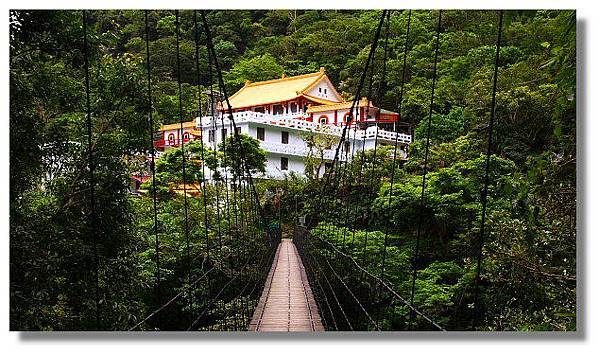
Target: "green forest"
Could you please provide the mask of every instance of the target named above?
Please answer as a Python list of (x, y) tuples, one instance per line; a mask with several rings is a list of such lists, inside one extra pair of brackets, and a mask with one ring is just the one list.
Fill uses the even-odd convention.
[[(166, 152), (156, 162), (156, 180), (144, 183), (141, 195), (131, 193), (130, 176), (148, 171), (149, 136), (162, 125), (193, 119), (210, 105), (206, 89), (220, 90), (203, 32), (197, 49), (193, 10), (180, 11), (179, 68), (176, 53), (176, 18), (174, 10), (148, 11), (148, 44), (144, 10), (88, 11), (89, 73), (93, 140), (87, 141), (82, 13), (78, 11), (10, 11), (10, 330), (185, 330), (244, 330), (258, 299), (273, 253), (275, 234), (291, 237), (299, 216), (305, 216), (314, 242), (305, 249), (340, 273), (342, 281), (355, 287), (381, 330), (407, 330), (412, 311), (364, 276), (381, 273), (398, 294), (410, 299), (414, 270), (414, 305), (446, 330), (515, 331), (576, 331), (576, 13), (572, 11), (505, 11), (499, 60), (498, 83), (480, 289), (474, 290), (498, 22), (498, 11), (443, 10), (433, 106), (430, 104), (439, 11), (412, 11), (407, 41), (408, 11), (392, 10), (386, 30), (387, 53), (381, 42), (372, 59), (370, 81), (359, 94), (370, 98), (377, 106), (398, 112), (415, 134), (406, 161), (391, 160), (389, 147), (359, 154), (334, 173), (343, 177), (338, 188), (323, 195), (323, 178), (314, 174), (315, 157), (306, 157), (307, 174), (292, 174), (283, 180), (254, 180), (255, 191), (241, 183), (228, 190), (218, 183), (188, 197), (173, 188), (183, 182), (196, 187), (203, 181), (203, 164), (230, 168), (230, 175), (215, 180), (241, 181), (240, 148), (255, 173), (264, 170), (265, 154), (255, 139), (244, 136), (240, 145), (227, 141), (217, 152), (195, 143)], [(382, 11), (332, 10), (232, 10), (206, 12), (226, 91), (231, 95), (246, 83), (319, 71), (321, 66), (347, 101), (355, 97)], [(146, 44), (150, 52), (154, 127), (148, 127)], [(368, 319), (358, 316), (348, 320), (354, 330), (374, 330)], [(423, 207), (420, 202), (427, 133), (430, 139)], [(358, 261), (364, 271), (351, 273), (351, 260), (335, 254), (336, 249)], [(147, 322), (143, 320), (177, 293), (182, 294)], [(418, 315), (411, 329), (431, 330), (427, 321)], [(90, 189), (94, 189), (95, 229), (87, 220), (91, 210)], [(88, 152), (92, 150), (97, 163), (90, 180)], [(158, 196), (155, 234), (152, 191)], [(320, 306), (323, 318), (332, 325), (335, 317)], [(181, 160), (188, 160), (188, 172), (181, 174)], [(215, 295), (215, 288), (229, 285), (224, 294)], [(340, 296), (349, 308), (354, 300)], [(474, 322), (475, 302), (481, 311)], [(238, 202), (223, 206), (219, 199)], [(413, 257), (419, 235), (418, 258)], [(431, 129), (426, 125), (431, 108)]]

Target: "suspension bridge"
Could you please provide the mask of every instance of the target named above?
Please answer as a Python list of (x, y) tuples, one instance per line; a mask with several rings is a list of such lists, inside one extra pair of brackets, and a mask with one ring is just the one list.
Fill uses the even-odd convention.
[[(168, 314), (177, 312), (190, 321), (187, 330), (245, 330), (262, 332), (279, 331), (314, 332), (328, 330), (445, 330), (416, 304), (415, 289), (418, 276), (419, 242), (424, 221), (420, 218), (411, 270), (391, 270), (412, 275), (412, 289), (404, 294), (385, 277), (390, 270), (387, 264), (388, 230), (377, 256), (379, 260), (376, 268), (369, 267), (365, 260), (368, 230), (361, 245), (356, 238), (353, 220), (358, 218), (357, 201), (353, 201), (355, 194), (348, 193), (341, 210), (331, 209), (341, 217), (340, 227), (344, 227), (341, 243), (328, 240), (313, 230), (323, 218), (325, 211), (314, 211), (309, 217), (308, 228), (296, 226), (292, 238), (282, 238), (281, 228), (270, 228), (254, 182), (235, 122), (220, 64), (214, 49), (211, 30), (204, 12), (193, 11), (197, 82), (201, 81), (200, 59), (201, 33), (207, 50), (208, 86), (212, 93), (214, 81), (223, 96), (231, 126), (230, 131), (239, 150), (240, 157), (231, 157), (235, 165), (213, 186), (205, 179), (200, 180), (205, 246), (200, 256), (192, 258), (188, 203), (187, 184), (183, 184), (183, 210), (186, 257), (183, 263), (187, 273), (178, 292), (164, 288), (161, 272), (162, 253), (157, 210), (151, 59), (149, 41), (148, 10), (145, 14), (146, 29), (147, 107), (153, 206), (153, 231), (155, 246), (155, 286), (157, 307), (128, 330), (168, 330)], [(374, 57), (377, 47), (383, 42), (383, 79), (386, 75), (390, 11), (384, 10), (381, 15), (350, 111), (350, 118), (344, 126), (331, 166), (322, 178), (322, 189), (313, 204), (319, 207), (324, 206), (323, 196), (339, 190), (345, 179), (350, 177), (346, 166), (354, 157), (341, 158), (341, 148), (348, 139), (355, 106), (365, 88), (372, 94)], [(487, 190), (495, 109), (495, 99), (502, 28), (502, 11), (499, 15), (486, 166), (477, 260), (477, 274), (473, 282), (477, 293), (481, 282), (480, 274), (484, 239)], [(96, 230), (96, 208), (94, 204), (94, 170), (96, 158), (92, 149), (92, 111), (90, 107), (87, 13), (84, 9), (83, 16), (87, 123), (89, 170), (92, 187), (89, 192), (92, 205), (89, 218), (92, 230)], [(424, 163), (422, 169), (421, 210), (425, 207), (425, 190), (428, 165), (431, 124), (436, 85), (442, 13), (438, 13)], [(184, 120), (182, 97), (180, 41), (180, 13), (176, 10), (178, 97), (179, 116), (182, 132)], [(101, 286), (96, 279), (96, 326), (101, 329), (102, 312), (106, 312), (100, 301)], [(409, 47), (411, 11), (408, 11), (404, 47), (403, 74), (406, 70), (406, 59)], [(394, 150), (388, 204), (392, 199), (398, 146), (397, 141)], [(188, 181), (186, 147), (182, 142), (182, 181)], [(405, 310), (399, 321), (390, 321), (386, 312), (397, 307)], [(404, 73), (398, 101), (399, 113), (403, 113)], [(476, 325), (480, 313), (477, 295), (473, 318)], [(202, 112), (202, 90), (198, 90), (198, 112)], [(369, 162), (361, 160), (360, 179)], [(211, 102), (212, 117), (225, 118), (214, 111), (215, 104)], [(208, 209), (215, 209), (216, 219), (209, 218)], [(333, 225), (318, 227), (335, 233)], [(96, 276), (99, 268), (97, 254), (95, 260)], [(378, 91), (386, 84), (382, 79)], [(209, 195), (210, 189), (217, 192)]]

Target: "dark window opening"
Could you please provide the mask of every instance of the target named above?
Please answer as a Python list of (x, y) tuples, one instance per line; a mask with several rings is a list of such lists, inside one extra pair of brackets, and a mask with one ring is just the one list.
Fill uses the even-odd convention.
[(261, 127), (258, 127), (257, 130), (257, 139), (263, 141), (265, 140), (265, 129)]
[(273, 105), (273, 114), (275, 115), (279, 114), (283, 114), (284, 110), (284, 109), (282, 105)]
[(286, 157), (281, 157), (281, 170), (288, 170), (288, 158)]
[(174, 142), (175, 138), (174, 134), (172, 132), (170, 135), (169, 133), (168, 140), (170, 142)]
[(295, 103), (291, 103), (290, 106), (290, 110), (292, 113), (296, 113), (298, 110), (298, 105)]
[(264, 113), (265, 111), (264, 107), (258, 107), (254, 108), (254, 110), (255, 112)]
[(283, 131), (281, 133), (281, 143), (286, 144), (290, 143), (289, 142), (289, 132)]

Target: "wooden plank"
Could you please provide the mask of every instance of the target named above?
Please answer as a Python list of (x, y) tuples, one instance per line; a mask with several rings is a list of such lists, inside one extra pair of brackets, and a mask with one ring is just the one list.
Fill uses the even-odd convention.
[(279, 246), (257, 307), (249, 327), (250, 331), (272, 332), (281, 331), (285, 332), (296, 331), (324, 331), (313, 294), (309, 284), (305, 270), (296, 248), (290, 239), (282, 239)]

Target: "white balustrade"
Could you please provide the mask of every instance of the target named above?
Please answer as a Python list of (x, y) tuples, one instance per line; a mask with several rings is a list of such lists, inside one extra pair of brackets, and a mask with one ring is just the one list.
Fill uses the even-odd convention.
[[(269, 152), (289, 155), (305, 157), (311, 153), (309, 148), (304, 145), (294, 145), (286, 144), (271, 142), (261, 141), (261, 148)], [(328, 149), (324, 151), (324, 159), (331, 160), (335, 157), (335, 149)], [(339, 158), (342, 159), (341, 155)]]
[[(340, 136), (342, 135), (344, 127), (307, 121), (301, 119), (303, 113), (286, 114), (274, 115), (251, 111), (233, 112), (233, 119), (237, 124), (247, 122), (251, 122), (282, 127), (316, 133)], [(379, 139), (387, 140), (393, 142), (397, 139), (401, 143), (409, 144), (413, 138), (408, 134), (393, 132), (372, 126), (364, 130), (357, 130), (354, 135), (354, 127), (348, 127), (352, 131), (347, 133), (351, 139), (375, 139), (375, 135)], [(201, 127), (212, 127), (213, 123), (213, 116), (206, 116), (197, 119), (197, 125)], [(229, 125), (229, 115), (225, 114), (223, 118), (224, 125)], [(221, 117), (217, 117), (215, 123), (218, 128), (221, 124)]]

